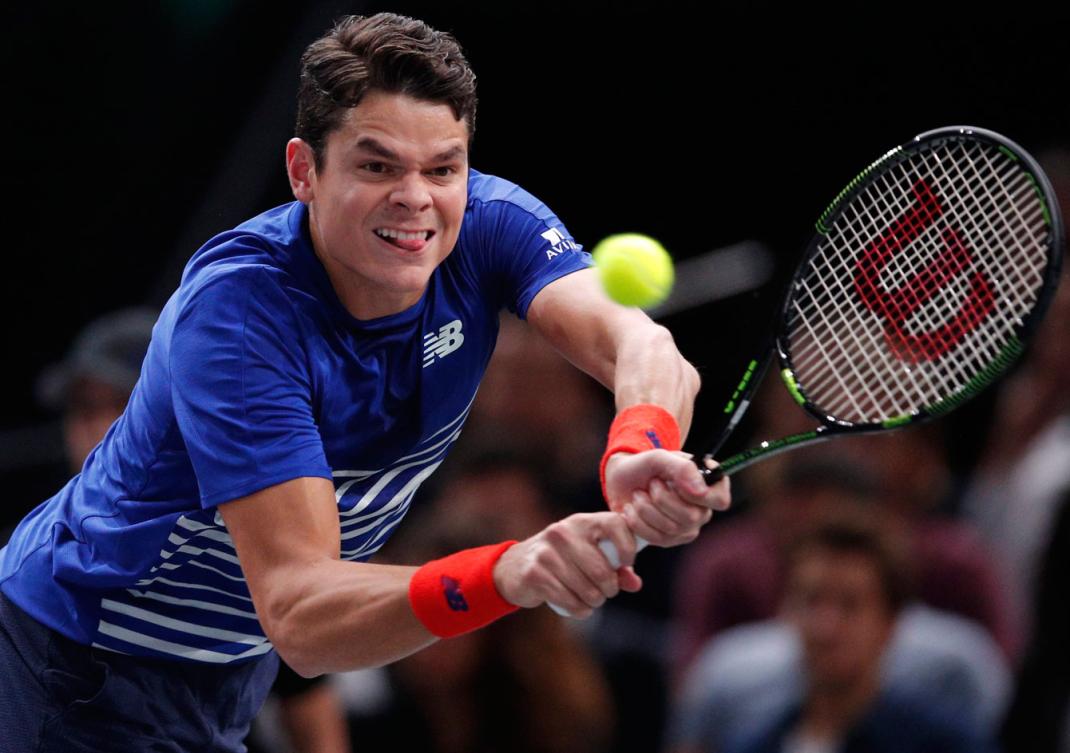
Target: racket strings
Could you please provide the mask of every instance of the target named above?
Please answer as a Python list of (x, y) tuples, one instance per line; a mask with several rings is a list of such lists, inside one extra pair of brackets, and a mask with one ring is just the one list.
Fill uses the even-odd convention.
[(806, 397), (829, 415), (855, 423), (878, 422), (913, 413), (967, 389), (1000, 357), (1039, 296), (1047, 266), (1049, 233), (1043, 206), (1030, 177), (1016, 160), (987, 143), (963, 140), (948, 141), (910, 155), (874, 177), (841, 211), (796, 281), (788, 308), (787, 337), (797, 381)]
[[(929, 309), (930, 314), (928, 322), (922, 320), (922, 324), (928, 324), (931, 329), (936, 329), (942, 322), (933, 321), (933, 313), (937, 317), (949, 310), (964, 312), (975, 316), (968, 316), (959, 322), (960, 326), (964, 320), (965, 325), (942, 333), (944, 340), (935, 342), (936, 347), (944, 346), (949, 341), (953, 341), (962, 335), (964, 331), (974, 328), (981, 316), (976, 314), (977, 308), (970, 308), (962, 309), (957, 305), (963, 297), (962, 289), (956, 291), (954, 287), (945, 287), (938, 283), (945, 283), (949, 281), (946, 275), (941, 278), (930, 274), (929, 279), (930, 287), (927, 292), (925, 288), (920, 288), (927, 296), (937, 292), (942, 292), (944, 299), (937, 298), (934, 306)], [(893, 346), (907, 339), (907, 335), (903, 331), (903, 322), (894, 315), (894, 311), (890, 313), (886, 310), (879, 311), (892, 326), (886, 326), (886, 334), (889, 344)], [(918, 274), (913, 268), (908, 266), (907, 270), (910, 274), (902, 274), (903, 279), (911, 280), (904, 289), (912, 293), (919, 288)], [(930, 356), (929, 360), (934, 360), (928, 351), (913, 353), (900, 347), (898, 355), (909, 360), (918, 360), (918, 356), (923, 357)], [(960, 362), (952, 360), (945, 363), (950, 366), (962, 366)], [(979, 300), (983, 303), (990, 303), (990, 296), (982, 296)], [(911, 296), (915, 306), (919, 296)], [(981, 313), (986, 314), (985, 306), (980, 305)], [(958, 369), (957, 374), (962, 380), (962, 370)], [(923, 343), (931, 348), (933, 343)], [(936, 350), (935, 356), (941, 355), (940, 351)], [(945, 236), (945, 246), (949, 245)], [(926, 221), (931, 221), (930, 215)], [(900, 263), (894, 266), (902, 266)], [(981, 280), (987, 280), (983, 276)], [(936, 282), (932, 283), (935, 277)], [(953, 291), (956, 295), (952, 296)], [(947, 300), (950, 296), (951, 300)]]

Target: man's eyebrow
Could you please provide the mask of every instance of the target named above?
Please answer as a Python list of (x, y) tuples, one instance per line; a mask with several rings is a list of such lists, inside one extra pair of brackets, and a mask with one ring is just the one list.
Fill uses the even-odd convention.
[(458, 158), (464, 155), (465, 151), (462, 146), (455, 146), (433, 157), (432, 162), (447, 162)]
[(393, 161), (399, 161), (400, 157), (396, 153), (389, 149), (373, 138), (365, 136), (359, 139), (356, 144), (356, 148), (365, 150), (385, 159)]
[[(356, 142), (355, 147), (371, 153), (381, 158), (395, 162), (401, 162), (399, 155), (369, 135), (361, 138)], [(450, 161), (463, 156), (465, 152), (464, 147), (457, 145), (446, 150), (434, 156), (430, 161), (437, 163)]]

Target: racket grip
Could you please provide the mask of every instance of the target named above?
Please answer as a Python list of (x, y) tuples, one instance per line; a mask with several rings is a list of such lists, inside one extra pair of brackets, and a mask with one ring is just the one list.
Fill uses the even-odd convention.
[[(607, 539), (603, 539), (598, 542), (598, 547), (602, 552), (610, 566), (615, 570), (621, 568), (621, 562), (619, 553), (612, 541)], [(558, 615), (564, 617), (572, 617), (571, 613), (567, 610), (560, 606), (548, 601), (548, 606)], [(637, 553), (647, 546), (649, 542), (647, 542), (644, 538), (636, 536), (636, 551)]]
[(720, 467), (717, 467), (712, 469), (706, 468), (699, 468), (700, 472), (707, 485), (712, 486), (724, 478), (726, 474), (724, 472)]
[(708, 486), (712, 486), (724, 478), (726, 474), (721, 466), (717, 466), (713, 468), (709, 468), (705, 465), (705, 461), (709, 456), (694, 461), (698, 468), (700, 473)]

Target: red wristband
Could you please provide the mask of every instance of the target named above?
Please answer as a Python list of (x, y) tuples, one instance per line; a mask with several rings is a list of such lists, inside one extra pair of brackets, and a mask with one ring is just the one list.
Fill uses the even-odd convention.
[(475, 630), (519, 608), (500, 597), (493, 580), (493, 568), (503, 553), (517, 541), (508, 542), (465, 550), (425, 564), (414, 573), (409, 586), (409, 599), (413, 612), (431, 633), (441, 638), (452, 637)]
[(637, 404), (624, 409), (616, 417), (611, 425), (606, 449), (600, 464), (600, 480), (605, 497), (605, 477), (606, 465), (610, 456), (618, 452), (627, 452), (634, 453), (657, 448), (672, 450), (679, 450), (681, 446), (680, 429), (673, 415), (663, 408), (652, 404)]

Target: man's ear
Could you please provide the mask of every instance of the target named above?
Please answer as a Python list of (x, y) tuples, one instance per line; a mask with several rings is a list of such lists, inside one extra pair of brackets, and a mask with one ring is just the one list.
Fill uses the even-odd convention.
[(314, 197), (315, 169), (315, 160), (312, 148), (308, 143), (299, 138), (292, 138), (286, 145), (286, 164), (288, 176), (292, 192), (295, 198), (305, 204), (309, 204)]

